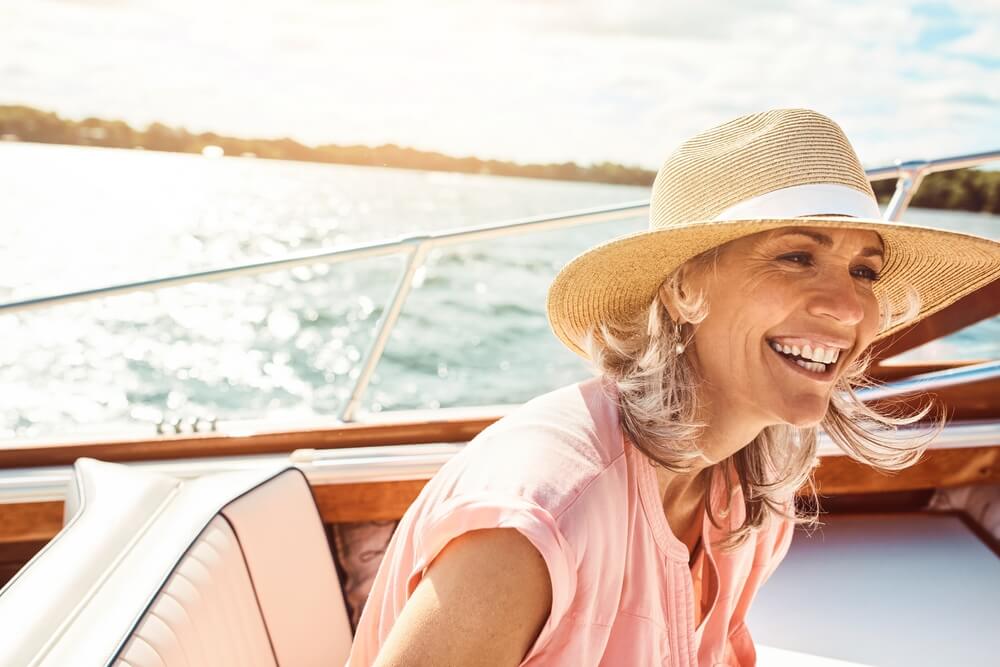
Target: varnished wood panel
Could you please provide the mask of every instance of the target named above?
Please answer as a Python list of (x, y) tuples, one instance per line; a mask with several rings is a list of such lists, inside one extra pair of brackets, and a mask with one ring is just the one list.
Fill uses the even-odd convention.
[(498, 419), (499, 415), (488, 415), (473, 418), (380, 424), (340, 424), (334, 427), (257, 433), (235, 436), (216, 434), (165, 435), (154, 439), (95, 442), (23, 443), (5, 443), (0, 446), (0, 468), (8, 468), (68, 465), (80, 457), (90, 457), (105, 461), (117, 462), (263, 454), (287, 453), (304, 448), (327, 449), (444, 442), (466, 442)]
[(0, 543), (0, 587), (4, 586), (49, 540), (30, 540), (24, 542)]
[(815, 475), (817, 491), (824, 495), (902, 491), (929, 488), (941, 488), (980, 483), (1000, 483), (1000, 446), (955, 449), (928, 450), (921, 461), (907, 469), (893, 473), (878, 472), (845, 456), (823, 457)]
[(339, 523), (399, 519), (416, 498), (426, 484), (426, 480), (409, 480), (411, 481), (335, 484), (313, 487), (313, 492), (324, 523)]
[[(289, 453), (297, 449), (334, 449), (371, 446), (444, 442), (467, 442), (498, 419), (501, 415), (478, 415), (474, 417), (368, 424), (342, 424), (331, 427), (254, 433), (239, 436), (203, 434), (175, 435), (152, 439), (103, 442), (7, 443), (0, 445), (0, 468), (69, 465), (79, 457), (86, 456), (106, 461), (119, 462), (224, 456)], [(941, 389), (934, 392), (947, 408), (951, 419), (973, 419), (1000, 418), (1000, 380), (991, 380), (968, 385)], [(980, 361), (966, 360), (949, 362), (894, 364), (874, 369), (871, 375), (882, 382), (932, 371), (966, 366)], [(920, 394), (906, 400), (914, 405), (920, 404)]]
[(982, 320), (1000, 314), (1000, 279), (994, 281), (950, 305), (877, 344), (873, 355), (876, 360), (888, 358), (953, 333)]
[(48, 540), (61, 529), (63, 517), (63, 501), (46, 501), (45, 502), (27, 503), (0, 504), (0, 545), (16, 542), (22, 542), (36, 540)]
[[(893, 492), (956, 486), (973, 483), (1000, 483), (1000, 446), (976, 448), (929, 450), (921, 462), (905, 470), (892, 474), (879, 473), (842, 455), (824, 457), (815, 474), (818, 492), (823, 495)], [(409, 481), (314, 485), (313, 492), (324, 523), (334, 523), (400, 519), (426, 483), (425, 479)], [(61, 527), (63, 502), (0, 504), (0, 546), (26, 541), (51, 539)]]

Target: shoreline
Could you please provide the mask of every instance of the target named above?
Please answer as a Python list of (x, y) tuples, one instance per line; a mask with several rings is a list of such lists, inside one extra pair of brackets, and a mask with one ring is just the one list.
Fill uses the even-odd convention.
[[(583, 166), (575, 163), (521, 164), (516, 162), (452, 156), (388, 144), (374, 147), (361, 145), (333, 145), (307, 146), (289, 138), (269, 139), (249, 139), (225, 136), (210, 132), (195, 134), (159, 123), (152, 123), (144, 130), (135, 129), (123, 121), (93, 118), (77, 121), (62, 118), (55, 113), (20, 105), (0, 105), (0, 140), (19, 142), (140, 150), (221, 157), (232, 157), (406, 169), (414, 170), (651, 187), (657, 173), (652, 170), (609, 162)], [(964, 169), (928, 175), (911, 203), (914, 207), (1000, 214), (1000, 171)], [(872, 183), (880, 204), (887, 203), (895, 188), (893, 179)]]

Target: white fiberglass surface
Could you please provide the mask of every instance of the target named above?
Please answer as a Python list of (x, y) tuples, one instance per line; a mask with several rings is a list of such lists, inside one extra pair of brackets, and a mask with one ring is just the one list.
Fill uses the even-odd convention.
[(755, 642), (776, 649), (801, 652), (828, 658), (884, 667), (901, 666), (980, 665), (995, 664), (1000, 644), (995, 630), (1000, 626), (1000, 559), (956, 516), (944, 514), (881, 514), (873, 515), (827, 515), (822, 519), (826, 525), (809, 536), (798, 528), (786, 558), (758, 594), (748, 616), (748, 625)]

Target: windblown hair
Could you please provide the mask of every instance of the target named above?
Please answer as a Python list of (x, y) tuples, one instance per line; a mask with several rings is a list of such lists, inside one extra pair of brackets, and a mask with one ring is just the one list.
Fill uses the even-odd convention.
[[(674, 473), (689, 474), (698, 468), (697, 461), (707, 461), (696, 443), (707, 424), (697, 422), (699, 374), (688, 357), (694, 336), (684, 333), (707, 318), (709, 305), (702, 293), (685, 295), (680, 282), (684, 266), (696, 269), (718, 268), (719, 246), (678, 267), (664, 282), (680, 312), (683, 325), (678, 328), (658, 296), (631, 321), (613, 329), (603, 322), (589, 328), (582, 347), (590, 356), (592, 373), (612, 379), (618, 388), (618, 406), (622, 424), (632, 442), (656, 464)], [(729, 532), (720, 545), (726, 551), (736, 550), (773, 514), (813, 528), (821, 524), (813, 471), (817, 464), (818, 426), (799, 428), (788, 424), (767, 426), (747, 446), (706, 470), (709, 481), (720, 475), (725, 480), (726, 498), (731, 497), (730, 475), (721, 473), (733, 465), (738, 474), (746, 509), (744, 525)], [(930, 399), (915, 414), (899, 415), (899, 401), (887, 402), (887, 412), (880, 412), (862, 402), (854, 390), (880, 384), (865, 375), (873, 357), (871, 347), (850, 364), (835, 384), (829, 408), (820, 425), (848, 457), (882, 471), (897, 471), (915, 464), (946, 424), (944, 409)], [(881, 330), (913, 318), (921, 307), (918, 293), (906, 286), (907, 310), (894, 316), (888, 299), (879, 296)], [(922, 437), (896, 434), (898, 427), (920, 421), (936, 406), (937, 413), (930, 431)], [(794, 501), (797, 490), (808, 484), (809, 496), (802, 509)], [(704, 506), (712, 523), (721, 528), (709, 501), (712, 493), (705, 493)], [(688, 350), (679, 355), (674, 351), (677, 343), (685, 343)]]

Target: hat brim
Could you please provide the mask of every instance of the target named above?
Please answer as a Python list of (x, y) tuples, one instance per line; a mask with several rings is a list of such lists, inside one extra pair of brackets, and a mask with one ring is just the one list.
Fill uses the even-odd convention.
[(599, 322), (611, 324), (624, 322), (651, 303), (662, 283), (680, 265), (707, 250), (762, 231), (792, 226), (864, 229), (879, 233), (885, 246), (885, 263), (873, 288), (880, 297), (887, 297), (894, 317), (906, 311), (906, 285), (914, 288), (920, 298), (920, 311), (914, 318), (893, 324), (876, 335), (874, 343), (930, 315), (1000, 277), (1000, 243), (982, 237), (930, 227), (909, 225), (875, 219), (814, 216), (800, 218), (731, 220), (694, 222), (658, 230), (645, 230), (618, 237), (589, 249), (568, 262), (551, 282), (546, 302), (548, 321), (556, 337), (580, 357), (590, 358), (580, 345), (589, 327)]

